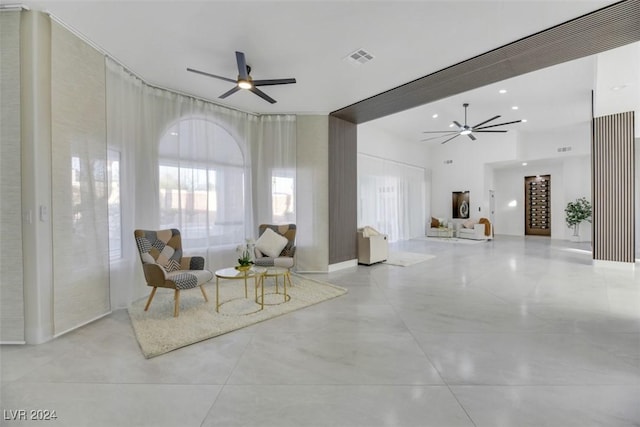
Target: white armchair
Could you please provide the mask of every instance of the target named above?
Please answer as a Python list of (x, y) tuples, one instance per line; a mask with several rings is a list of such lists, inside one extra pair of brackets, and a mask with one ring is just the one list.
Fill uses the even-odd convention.
[(357, 231), (358, 247), (358, 263), (368, 265), (379, 262), (386, 261), (388, 257), (388, 236), (381, 234), (369, 227), (366, 227)]

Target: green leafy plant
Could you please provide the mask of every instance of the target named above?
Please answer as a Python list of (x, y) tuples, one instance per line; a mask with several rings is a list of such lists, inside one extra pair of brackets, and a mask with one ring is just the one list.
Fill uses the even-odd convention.
[(592, 206), (590, 202), (584, 197), (576, 199), (574, 202), (569, 202), (565, 208), (566, 218), (566, 223), (569, 228), (574, 228), (574, 234), (576, 237), (579, 233), (579, 225), (584, 221), (591, 222)]

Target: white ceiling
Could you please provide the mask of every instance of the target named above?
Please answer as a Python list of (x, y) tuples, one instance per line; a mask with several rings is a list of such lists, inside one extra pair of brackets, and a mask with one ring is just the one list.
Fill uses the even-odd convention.
[[(516, 130), (524, 132), (535, 132), (584, 124), (588, 126), (591, 118), (591, 91), (594, 87), (596, 71), (596, 58), (592, 56), (569, 62), (489, 85), (432, 103), (395, 114), (374, 121), (369, 124), (382, 129), (407, 141), (417, 142), (440, 134), (425, 134), (424, 131), (453, 130), (448, 127), (455, 120), (464, 125), (464, 112), (463, 103), (469, 103), (468, 112), (468, 124), (472, 126), (498, 115), (502, 116), (488, 123), (490, 125), (523, 119), (527, 122), (498, 127), (494, 129)], [(430, 145), (436, 145), (446, 141), (445, 137), (424, 142)], [(475, 134), (479, 140), (489, 134)], [(504, 94), (499, 93), (501, 89), (507, 90)], [(433, 114), (438, 114), (438, 118), (433, 118)], [(518, 109), (512, 110), (515, 105)]]
[[(263, 113), (325, 114), (474, 56), (615, 2), (602, 0), (488, 1), (356, 1), (168, 1), (89, 1), (23, 0), (23, 4), (34, 10), (46, 11), (152, 84), (190, 94), (245, 111)], [(585, 60), (562, 69), (560, 81), (549, 75), (516, 78), (506, 86), (510, 93), (500, 98), (489, 87), (439, 104), (437, 111), (444, 122), (463, 118), (462, 102), (470, 102), (470, 122), (475, 123), (500, 113), (505, 120), (527, 116), (530, 126), (540, 122), (551, 123), (560, 116), (554, 109), (560, 110), (560, 103), (545, 104), (546, 111), (534, 111), (542, 100), (561, 99), (574, 105), (585, 97), (583, 84), (593, 84), (581, 67), (592, 67), (592, 62)], [(186, 66), (233, 78), (237, 75), (234, 53), (236, 49), (245, 53), (255, 79), (296, 77), (298, 84), (263, 87), (264, 91), (279, 102), (273, 105), (246, 91), (241, 91), (224, 100), (216, 98), (231, 88), (230, 83), (186, 72)], [(404, 137), (419, 138), (416, 133), (436, 125), (425, 111), (409, 111), (395, 122), (388, 118), (391, 128), (404, 130)], [(375, 60), (363, 65), (354, 65), (343, 58), (360, 47), (375, 55)], [(505, 107), (515, 102), (523, 108), (516, 117)], [(3, 5), (17, 0), (0, 0)]]

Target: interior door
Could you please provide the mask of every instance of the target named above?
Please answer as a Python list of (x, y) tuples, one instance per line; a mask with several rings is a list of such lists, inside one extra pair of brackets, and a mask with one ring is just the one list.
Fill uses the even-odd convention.
[(551, 188), (550, 175), (536, 176), (525, 177), (525, 235), (551, 236), (551, 209), (550, 205), (551, 199)]

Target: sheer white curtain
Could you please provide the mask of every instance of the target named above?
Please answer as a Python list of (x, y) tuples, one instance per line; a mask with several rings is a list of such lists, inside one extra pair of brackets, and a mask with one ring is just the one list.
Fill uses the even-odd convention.
[(358, 227), (371, 226), (388, 235), (391, 242), (413, 238), (424, 234), (425, 203), (425, 172), (422, 168), (364, 154), (360, 153), (358, 157)]
[(235, 139), (221, 126), (204, 117), (198, 118), (184, 118), (172, 126), (161, 136), (158, 163), (159, 181), (160, 213), (159, 228), (178, 228), (181, 232), (184, 247), (202, 250), (223, 246), (233, 245), (244, 240), (245, 234), (245, 221), (251, 219), (245, 217), (245, 162), (243, 153)]
[(295, 196), (296, 168), (296, 118), (292, 115), (268, 115), (260, 117), (261, 131), (254, 145), (253, 153), (254, 173), (254, 186), (255, 190), (253, 196), (255, 212), (256, 224), (265, 223), (277, 224), (296, 223)]
[[(207, 268), (213, 270), (234, 264), (236, 258), (235, 247), (245, 239), (256, 237), (258, 221), (274, 221), (273, 206), (285, 203), (263, 202), (256, 194), (274, 194), (273, 179), (260, 174), (264, 171), (284, 171), (284, 178), (293, 178), (293, 182), (278, 180), (278, 190), (295, 186), (295, 116), (258, 116), (149, 86), (107, 57), (107, 138), (114, 158), (119, 158), (119, 200), (114, 202), (120, 210), (120, 216), (110, 215), (115, 221), (120, 221), (122, 257), (111, 262), (113, 306), (118, 307), (126, 306), (134, 299), (148, 293), (143, 277), (133, 237), (133, 229), (177, 228), (181, 230), (185, 253), (204, 256)], [(295, 220), (295, 206), (292, 201), (285, 213)], [(118, 224), (110, 224), (111, 233), (117, 233)]]
[[(120, 214), (122, 239), (122, 258), (111, 262), (113, 302), (115, 306), (125, 306), (133, 299), (147, 293), (133, 237), (133, 229), (158, 229), (164, 227), (179, 228), (183, 233), (185, 252), (205, 257), (208, 268), (213, 269), (229, 264), (236, 254), (229, 248), (243, 240), (253, 229), (251, 198), (244, 196), (252, 194), (250, 143), (259, 131), (259, 119), (254, 115), (233, 110), (200, 100), (149, 86), (115, 62), (107, 58), (107, 133), (109, 148), (119, 154)], [(227, 211), (216, 212), (217, 206)], [(110, 224), (111, 230), (117, 230), (117, 226)]]

